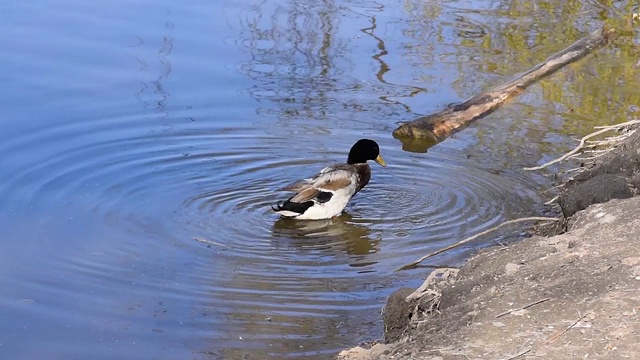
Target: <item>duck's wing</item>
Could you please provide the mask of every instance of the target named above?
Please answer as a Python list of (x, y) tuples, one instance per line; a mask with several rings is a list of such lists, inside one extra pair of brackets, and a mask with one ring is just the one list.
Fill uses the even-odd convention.
[(304, 183), (296, 183), (300, 187), (297, 194), (292, 197), (289, 201), (299, 203), (315, 199), (320, 202), (327, 202), (336, 192), (351, 192), (355, 187), (357, 180), (357, 176), (355, 172), (345, 169), (327, 167), (321, 171), (318, 175)]
[(341, 170), (341, 164), (336, 164), (322, 169), (322, 170), (312, 177), (296, 181), (280, 188), (281, 191), (300, 192), (311, 187), (320, 180), (327, 174), (333, 172), (337, 170)]
[(302, 203), (313, 199), (319, 195), (320, 194), (320, 190), (312, 187), (307, 188), (300, 191), (288, 200), (288, 201), (296, 203)]
[(289, 184), (278, 189), (281, 191), (299, 192), (309, 188), (312, 184), (311, 179), (304, 179)]
[(292, 197), (285, 201), (272, 206), (272, 209), (281, 216), (298, 218), (305, 215), (310, 208), (314, 214), (307, 216), (306, 219), (318, 219), (330, 217), (341, 211), (351, 197), (356, 192), (358, 180), (358, 173), (354, 167), (346, 164), (328, 167), (320, 171), (317, 175), (312, 178), (297, 182), (287, 186), (288, 189), (297, 192)]

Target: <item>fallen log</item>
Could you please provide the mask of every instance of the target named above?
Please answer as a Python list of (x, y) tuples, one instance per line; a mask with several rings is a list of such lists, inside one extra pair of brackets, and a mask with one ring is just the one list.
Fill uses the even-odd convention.
[(593, 32), (561, 51), (551, 56), (541, 63), (512, 80), (504, 84), (472, 97), (463, 103), (453, 105), (439, 112), (425, 116), (403, 124), (393, 132), (393, 136), (402, 141), (406, 150), (425, 151), (430, 146), (445, 139), (453, 133), (474, 120), (489, 114), (504, 103), (523, 92), (525, 88), (542, 78), (554, 72), (564, 66), (580, 59), (596, 49), (608, 43), (615, 36), (615, 30), (604, 27)]

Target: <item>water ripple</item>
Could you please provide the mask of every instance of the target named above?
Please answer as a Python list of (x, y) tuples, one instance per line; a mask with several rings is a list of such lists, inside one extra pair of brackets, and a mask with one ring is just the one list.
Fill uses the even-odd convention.
[[(499, 173), (446, 142), (425, 154), (405, 154), (391, 137), (392, 119), (405, 118), (409, 111), (393, 100), (424, 102), (419, 93), (428, 92), (435, 105), (455, 98), (447, 87), (428, 80), (424, 89), (400, 66), (405, 53), (419, 67), (430, 61), (435, 65), (424, 73), (449, 84), (447, 62), (466, 57), (466, 42), (492, 33), (476, 15), (449, 13), (426, 22), (420, 10), (413, 20), (400, 15), (404, 8), (387, 11), (379, 4), (361, 4), (345, 17), (352, 28), (337, 28), (328, 32), (342, 41), (332, 42), (317, 32), (339, 8), (310, 2), (248, 6), (240, 3), (227, 6), (124, 4), (93, 13), (95, 4), (80, 7), (64, 0), (54, 14), (22, 2), (24, 20), (39, 18), (11, 28), (26, 34), (25, 43), (13, 41), (19, 55), (6, 51), (0, 58), (7, 69), (32, 71), (6, 71), (16, 94), (8, 94), (9, 114), (19, 116), (1, 135), (0, 148), (0, 230), (3, 240), (0, 306), (1, 330), (16, 336), (6, 347), (24, 344), (61, 358), (126, 358), (144, 348), (149, 357), (189, 358), (204, 357), (237, 358), (328, 357), (338, 349), (368, 338), (379, 329), (379, 309), (392, 289), (422, 276), (393, 270), (423, 254), (523, 213), (529, 214), (538, 199), (529, 181), (510, 171)], [(289, 195), (276, 190), (286, 183), (314, 174), (327, 164), (344, 160), (349, 147), (362, 135), (378, 140), (389, 166), (383, 169), (372, 163), (373, 179), (337, 220), (303, 222), (277, 218), (269, 206)], [(420, 47), (440, 33), (445, 39), (421, 57), (401, 47)], [(301, 34), (286, 30), (307, 18)], [(433, 260), (455, 263), (455, 252)], [(69, 33), (47, 34), (50, 28), (79, 30)], [(223, 14), (228, 21), (211, 21), (211, 12)], [(99, 32), (98, 37), (80, 30), (89, 27)], [(18, 347), (7, 352), (25, 356)], [(324, 11), (308, 12), (314, 6)]]
[[(522, 179), (477, 168), (462, 152), (452, 152), (444, 159), (433, 154), (411, 154), (402, 152), (392, 140), (379, 139), (389, 166), (385, 168), (372, 164), (373, 178), (369, 186), (357, 195), (337, 221), (298, 221), (277, 218), (269, 206), (289, 194), (276, 191), (282, 185), (314, 173), (328, 163), (343, 160), (350, 143), (340, 138), (345, 146), (304, 147), (292, 153), (286, 140), (241, 128), (195, 127), (191, 124), (175, 124), (168, 131), (165, 124), (130, 123), (124, 132), (120, 120), (94, 127), (81, 123), (51, 127), (19, 137), (0, 146), (4, 153), (20, 152), (19, 169), (3, 176), (0, 195), (12, 209), (53, 209), (42, 218), (69, 229), (95, 228), (98, 233), (86, 233), (87, 243), (76, 238), (50, 260), (60, 274), (71, 274), (78, 287), (98, 293), (106, 291), (95, 287), (96, 282), (109, 284), (110, 290), (135, 288), (142, 294), (163, 294), (156, 305), (137, 305), (137, 301), (118, 300), (91, 316), (107, 318), (124, 307), (139, 316), (136, 309), (162, 313), (171, 302), (174, 310), (198, 304), (200, 314), (189, 317), (194, 329), (205, 334), (214, 326), (219, 337), (214, 348), (228, 347), (238, 333), (261, 334), (258, 342), (269, 344), (286, 341), (303, 344), (316, 351), (329, 351), (326, 346), (309, 345), (310, 334), (300, 337), (299, 328), (339, 327), (342, 322), (355, 321), (359, 314), (375, 312), (383, 295), (384, 278), (392, 269), (433, 248), (495, 225), (528, 201), (515, 202), (505, 189), (522, 187)], [(44, 293), (53, 292), (60, 282), (32, 278), (31, 284)], [(178, 323), (166, 323), (161, 331), (179, 331)], [(56, 303), (60, 316), (70, 316), (64, 304)], [(70, 298), (76, 289), (69, 287), (64, 290)], [(37, 150), (43, 143), (50, 150), (46, 153)], [(71, 219), (79, 221), (76, 225), (63, 225)], [(195, 239), (209, 241), (209, 247)], [(89, 304), (93, 296), (83, 295)]]

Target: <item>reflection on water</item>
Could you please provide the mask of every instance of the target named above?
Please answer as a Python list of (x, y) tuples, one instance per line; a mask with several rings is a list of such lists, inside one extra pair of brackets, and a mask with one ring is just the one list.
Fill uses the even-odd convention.
[(284, 239), (283, 242), (289, 243), (302, 249), (318, 249), (326, 247), (333, 247), (351, 256), (355, 262), (349, 264), (352, 266), (365, 266), (374, 264), (366, 261), (366, 255), (377, 252), (379, 249), (380, 238), (376, 239), (372, 238), (371, 230), (366, 226), (360, 225), (351, 221), (351, 216), (347, 212), (335, 220), (297, 221), (292, 219), (280, 218), (274, 222), (273, 231), (274, 243), (278, 246), (277, 240)]
[[(155, 60), (158, 64), (158, 76), (154, 80), (146, 81), (141, 81), (141, 88), (134, 95), (142, 104), (145, 111), (150, 110), (159, 114), (164, 118), (169, 115), (166, 109), (166, 103), (170, 95), (163, 87), (163, 81), (169, 77), (172, 69), (170, 59), (171, 52), (173, 51), (173, 39), (170, 35), (171, 30), (174, 28), (174, 24), (168, 19), (164, 25), (164, 31), (160, 45), (154, 60), (147, 61), (136, 56), (135, 58), (139, 64), (139, 72), (145, 72), (149, 71), (150, 66), (149, 62)], [(166, 16), (169, 17), (171, 13), (170, 9), (166, 9)], [(144, 39), (139, 37), (140, 45), (144, 44)]]
[[(390, 136), (397, 123), (459, 101), (534, 64), (589, 31), (605, 15), (619, 12), (596, 2), (456, 1), (252, 1), (199, 3), (37, 1), (6, 3), (0, 16), (7, 30), (0, 33), (2, 81), (8, 91), (0, 99), (0, 239), (0, 358), (283, 358), (327, 358), (341, 348), (381, 336), (380, 309), (389, 293), (399, 286), (417, 286), (425, 273), (393, 271), (419, 256), (510, 219), (550, 211), (541, 206), (550, 180), (520, 170), (573, 148), (571, 136), (583, 134), (605, 119), (616, 123), (639, 111), (637, 47), (629, 37), (529, 89), (521, 98), (431, 149), (423, 143), (402, 145)], [(390, 166), (374, 169), (371, 183), (350, 202), (346, 213), (336, 220), (304, 222), (278, 218), (268, 206), (280, 198), (277, 189), (295, 179), (312, 175), (328, 164), (345, 160), (351, 144), (363, 135), (377, 140)], [(424, 266), (459, 264), (482, 241), (426, 262)]]
[[(263, 2), (243, 12), (240, 48), (250, 54), (251, 60), (242, 65), (242, 72), (254, 80), (256, 84), (248, 89), (251, 96), (260, 101), (258, 112), (279, 117), (279, 131), (292, 131), (293, 135), (303, 131), (321, 134), (331, 133), (334, 129), (343, 127), (344, 113), (369, 112), (395, 118), (411, 109), (395, 98), (411, 97), (425, 90), (419, 87), (400, 82), (394, 82), (384, 77), (390, 68), (384, 59), (388, 53), (384, 40), (378, 35), (378, 15), (385, 13), (385, 6), (371, 3), (362, 4), (358, 6), (338, 4), (334, 1), (293, 1)], [(350, 123), (363, 129), (371, 125), (356, 117), (351, 117)], [(372, 73), (370, 59), (375, 61), (377, 69)], [(349, 30), (358, 33), (345, 36)], [(357, 130), (352, 126), (347, 126), (351, 132)]]
[(402, 149), (405, 151), (419, 153), (427, 153), (428, 149), (437, 144), (437, 141), (434, 136), (433, 138), (399, 138), (398, 140), (402, 142)]
[(336, 29), (333, 23), (337, 9), (331, 1), (309, 2), (269, 2), (263, 1), (251, 7), (243, 13), (241, 20), (242, 27), (240, 48), (249, 53), (252, 59), (242, 65), (242, 71), (255, 81), (255, 85), (249, 88), (249, 92), (254, 98), (284, 105), (284, 107), (275, 109), (261, 108), (259, 112), (274, 113), (284, 118), (326, 119), (329, 115), (326, 104), (334, 99), (330, 94), (338, 90), (335, 86), (346, 86), (336, 82), (335, 77), (345, 76), (345, 68), (333, 65), (345, 58), (339, 54), (346, 51), (345, 44), (334, 42)]

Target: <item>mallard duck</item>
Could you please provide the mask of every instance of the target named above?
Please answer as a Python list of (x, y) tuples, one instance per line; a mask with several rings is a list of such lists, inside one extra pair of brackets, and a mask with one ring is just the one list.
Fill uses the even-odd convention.
[(315, 177), (296, 182), (281, 189), (297, 193), (285, 201), (272, 206), (275, 212), (284, 217), (308, 220), (326, 219), (340, 215), (351, 198), (359, 191), (366, 186), (371, 177), (371, 169), (366, 161), (373, 160), (382, 166), (387, 166), (380, 154), (379, 147), (375, 141), (367, 139), (361, 139), (354, 144), (349, 153), (346, 163), (335, 164), (324, 168)]

